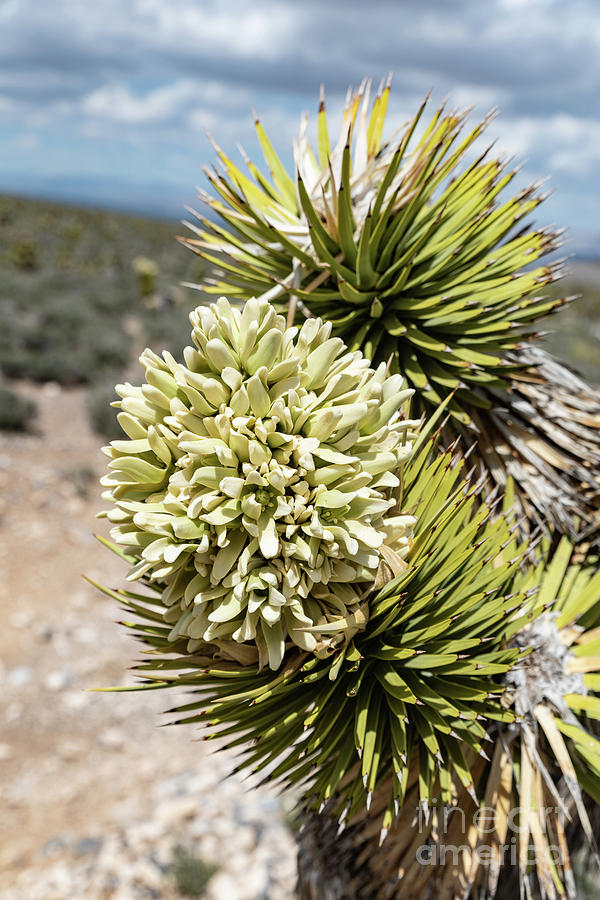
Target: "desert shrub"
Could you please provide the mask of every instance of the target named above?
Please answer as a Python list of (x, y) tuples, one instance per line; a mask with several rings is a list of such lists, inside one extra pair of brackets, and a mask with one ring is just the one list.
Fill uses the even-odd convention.
[(574, 872), (577, 889), (577, 897), (581, 900), (594, 900), (597, 896), (597, 884), (593, 876), (589, 856), (584, 850), (577, 855), (574, 861)]
[(12, 221), (13, 215), (12, 205), (9, 197), (0, 197), (0, 226), (7, 225)]
[(86, 403), (87, 412), (91, 427), (95, 433), (108, 440), (115, 440), (124, 436), (117, 419), (118, 410), (110, 405), (114, 400), (118, 399), (114, 385), (119, 379), (115, 376), (110, 378), (106, 375), (106, 379), (89, 390)]
[(163, 305), (153, 309), (141, 307), (140, 314), (146, 344), (160, 353), (163, 350), (167, 350), (177, 358), (181, 358), (183, 350), (190, 342), (189, 319), (189, 313), (199, 305), (208, 302), (205, 294), (196, 290), (186, 290), (180, 286), (172, 286), (165, 292)]
[(36, 412), (36, 405), (30, 400), (22, 396), (5, 386), (0, 385), (0, 430), (21, 431), (26, 430)]
[[(88, 328), (84, 333), (85, 349), (88, 354), (93, 347), (93, 370), (104, 372), (110, 369), (122, 368), (127, 364), (130, 354), (130, 339), (120, 326), (95, 330), (94, 324), (94, 334), (90, 333)], [(85, 380), (92, 380), (92, 374)]]
[(37, 309), (30, 309), (27, 315), (15, 318), (1, 340), (2, 354), (2, 369), (7, 376), (30, 378), (37, 381), (55, 381), (62, 384), (72, 384), (92, 381), (106, 372), (122, 369), (128, 361), (130, 352), (130, 337), (122, 330), (118, 318), (104, 315), (98, 310), (72, 296), (67, 295), (53, 298)]
[[(199, 281), (206, 267), (197, 257), (188, 257), (175, 239), (177, 224), (77, 208), (17, 197), (0, 196), (0, 371), (8, 377), (21, 377), (67, 384), (103, 381), (106, 372), (122, 371), (130, 356), (130, 338), (123, 331), (122, 320), (132, 314), (142, 319), (147, 342), (179, 352), (187, 341), (187, 324), (168, 305), (182, 295), (191, 309), (200, 299), (197, 294), (173, 287), (181, 280)], [(147, 309), (140, 301), (141, 285), (133, 261), (148, 260), (151, 272), (143, 290), (155, 293), (165, 308)]]
[(207, 862), (193, 854), (183, 847), (178, 845), (174, 849), (173, 854), (172, 873), (179, 893), (188, 897), (202, 897), (205, 893), (209, 880), (217, 870), (217, 866)]
[(86, 380), (85, 373), (86, 359), (84, 355), (75, 351), (67, 353), (59, 348), (49, 348), (40, 352), (28, 352), (28, 347), (25, 352), (19, 351), (8, 354), (3, 360), (2, 365), (4, 373), (9, 377), (20, 378), (26, 378), (39, 382), (56, 382), (62, 385), (72, 385)]
[(29, 238), (23, 238), (14, 242), (11, 248), (11, 258), (15, 267), (24, 271), (34, 270), (38, 264), (38, 258), (36, 242)]
[[(598, 342), (600, 338), (600, 291), (598, 287), (597, 274), (593, 267), (581, 266), (583, 277), (570, 277), (554, 286), (551, 292), (551, 296), (564, 295), (577, 296), (576, 302), (566, 307), (558, 320), (551, 317), (544, 323), (548, 333), (545, 339), (545, 348), (560, 360), (566, 362), (593, 384), (600, 385), (600, 364), (598, 350)], [(578, 276), (577, 268), (574, 276)]]
[(75, 218), (65, 226), (63, 233), (63, 240), (71, 247), (76, 245), (85, 233), (85, 225), (79, 218)]

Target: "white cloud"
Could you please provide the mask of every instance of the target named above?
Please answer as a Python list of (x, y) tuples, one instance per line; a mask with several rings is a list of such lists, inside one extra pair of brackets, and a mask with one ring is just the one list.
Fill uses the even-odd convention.
[(4, 95), (0, 94), (0, 113), (7, 114), (14, 112), (16, 109), (16, 105), (13, 99), (9, 96)]
[(97, 89), (83, 98), (81, 105), (82, 111), (93, 118), (126, 124), (152, 124), (173, 118), (182, 108), (191, 103), (198, 97), (198, 83), (186, 80), (182, 80), (139, 94), (120, 84), (107, 85)]
[[(214, 157), (199, 135), (207, 128), (230, 155), (239, 140), (252, 156), (257, 156), (250, 111), (253, 105), (287, 163), (301, 110), (308, 108), (314, 124), (319, 82), (327, 84), (327, 105), (335, 133), (345, 87), (370, 73), (376, 82), (391, 69), (395, 72), (389, 112), (390, 131), (412, 116), (429, 87), (435, 88), (432, 109), (448, 93), (450, 106), (476, 106), (473, 121), (496, 105), (502, 113), (489, 129), (489, 137), (498, 136), (497, 152), (531, 158), (527, 178), (552, 172), (567, 185), (565, 204), (577, 209), (575, 197), (596, 190), (600, 118), (594, 114), (600, 70), (596, 46), (600, 36), (600, 7), (596, 0), (521, 0), (459, 0), (451, 5), (442, 0), (370, 0), (308, 0), (284, 3), (269, 0), (133, 0), (101, 0), (95, 4), (73, 0), (0, 0), (0, 112), (12, 134), (39, 135), (39, 151), (31, 145), (31, 161), (47, 171), (49, 147), (67, 175), (88, 171), (92, 161), (109, 176), (166, 178), (166, 158), (173, 178)], [(5, 171), (22, 165), (15, 143)]]
[(242, 0), (227, 3), (219, 2), (203, 2), (199, 4), (190, 0), (179, 0), (175, 13), (172, 4), (159, 0), (139, 0), (133, 3), (134, 17), (141, 20), (146, 31), (152, 31), (156, 36), (156, 44), (172, 43), (176, 46), (195, 44), (200, 52), (205, 48), (219, 49), (234, 56), (246, 57), (279, 58), (285, 51), (287, 42), (293, 38), (297, 14), (292, 5), (263, 2), (248, 3)]
[(141, 51), (147, 53), (147, 62), (151, 68), (154, 54), (193, 52), (200, 58), (221, 53), (233, 58), (260, 58), (265, 60), (282, 58), (294, 36), (299, 13), (293, 4), (282, 4), (269, 0), (255, 0), (251, 3), (241, 0), (178, 0), (176, 6), (166, 0), (130, 0), (125, 4), (120, 0), (103, 0), (99, 3), (82, 3), (78, 0), (55, 0), (51, 3), (41, 4), (36, 0), (14, 0), (0, 5), (0, 21), (4, 20), (9, 46), (0, 47), (0, 55), (12, 56), (17, 50), (32, 51), (33, 45), (45, 34), (50, 43), (58, 42), (64, 45), (65, 58), (86, 49), (90, 60), (101, 58), (107, 54), (122, 52), (122, 66), (127, 67), (129, 53), (135, 56)]
[(558, 146), (550, 156), (549, 161), (552, 169), (575, 175), (591, 175), (596, 176), (600, 163), (600, 121), (589, 119), (578, 119), (571, 116), (563, 115), (555, 117), (555, 130)]
[(159, 128), (170, 129), (177, 133), (214, 131), (219, 140), (232, 142), (251, 126), (251, 109), (255, 98), (249, 90), (226, 85), (220, 82), (185, 79), (181, 79), (147, 91), (136, 91), (122, 84), (106, 84), (89, 93), (82, 99), (79, 109), (87, 136), (99, 138), (103, 135), (123, 134), (123, 129), (139, 135), (141, 129), (150, 129), (155, 133)]
[(573, 174), (591, 173), (593, 168), (600, 163), (600, 121), (589, 118), (577, 117), (563, 113), (545, 117), (499, 118), (495, 128), (499, 135), (501, 146), (503, 150), (522, 159), (529, 154), (540, 155), (544, 150), (547, 174), (562, 172)]
[(500, 0), (500, 6), (510, 10), (528, 10), (534, 7), (546, 8), (552, 5), (553, 0)]

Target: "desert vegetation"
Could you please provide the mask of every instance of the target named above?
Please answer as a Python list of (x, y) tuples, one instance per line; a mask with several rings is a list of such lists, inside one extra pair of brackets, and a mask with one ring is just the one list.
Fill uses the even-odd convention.
[[(93, 385), (95, 391), (116, 383), (144, 344), (159, 344), (180, 353), (187, 334), (185, 315), (171, 315), (173, 307), (192, 308), (199, 298), (178, 283), (184, 280), (195, 280), (202, 274), (203, 264), (189, 260), (175, 240), (175, 234), (183, 229), (176, 224), (22, 198), (0, 197), (0, 371), (7, 381), (52, 382), (67, 387), (80, 384)], [(24, 427), (31, 418), (33, 406), (25, 409), (15, 401), (15, 413), (2, 412), (12, 404), (7, 391), (16, 389), (6, 383), (0, 401), (2, 427)], [(90, 400), (90, 413), (101, 432), (105, 426), (93, 394)]]

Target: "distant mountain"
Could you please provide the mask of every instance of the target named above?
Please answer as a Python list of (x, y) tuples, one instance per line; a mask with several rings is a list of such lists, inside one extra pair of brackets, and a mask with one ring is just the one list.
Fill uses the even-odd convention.
[[(0, 174), (0, 192), (80, 206), (118, 210), (123, 212), (171, 220), (180, 220), (187, 217), (186, 205), (197, 208), (201, 205), (193, 189), (187, 190), (176, 184), (166, 184), (162, 181), (142, 182), (131, 179), (110, 178), (95, 176), (58, 176), (50, 178), (35, 175), (27, 178), (11, 179)], [(600, 231), (591, 231), (574, 227), (567, 231), (564, 252), (569, 256), (574, 256), (579, 260), (600, 261)]]
[(68, 176), (54, 177), (50, 179), (33, 176), (23, 180), (0, 177), (0, 193), (78, 206), (100, 208), (165, 219), (178, 220), (187, 215), (185, 205), (197, 206), (194, 191), (184, 191), (175, 186), (158, 181), (152, 182), (137, 182), (133, 179)]

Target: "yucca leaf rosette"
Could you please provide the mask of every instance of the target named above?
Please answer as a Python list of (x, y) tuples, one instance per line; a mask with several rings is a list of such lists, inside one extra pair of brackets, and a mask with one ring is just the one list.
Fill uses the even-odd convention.
[(218, 738), (241, 753), (240, 768), (267, 772), (266, 780), (300, 788), (300, 804), (308, 809), (326, 808), (335, 821), (351, 822), (376, 803), (374, 823), (384, 836), (406, 807), (412, 818), (419, 804), (426, 810), (435, 802), (451, 803), (457, 785), (475, 799), (472, 760), (485, 760), (489, 732), (499, 724), (514, 721), (514, 713), (503, 704), (504, 676), (524, 654), (521, 648), (507, 645), (506, 636), (511, 620), (520, 613), (525, 597), (509, 589), (512, 576), (522, 561), (524, 548), (518, 545), (506, 519), (491, 517), (489, 505), (478, 503), (478, 486), (465, 491), (463, 467), (450, 450), (436, 455), (428, 443), (405, 463), (401, 503), (416, 517), (413, 542), (395, 577), (381, 586), (370, 584), (366, 624), (325, 658), (290, 645), (278, 672), (233, 660), (211, 658), (199, 652), (190, 655), (184, 643), (174, 642), (168, 626), (155, 623), (156, 596), (147, 590), (135, 594), (104, 589), (143, 620), (131, 623), (132, 631), (155, 651), (136, 670), (143, 680), (138, 689), (193, 685), (194, 699), (176, 710), (179, 722), (204, 724), (208, 737)]
[(112, 461), (102, 482), (114, 507), (106, 513), (114, 525), (111, 538), (133, 559), (129, 579), (141, 579), (159, 588), (171, 643), (185, 638), (190, 655), (209, 646), (230, 657), (280, 667), (287, 643), (325, 656), (366, 622), (365, 588), (376, 580), (383, 559), (401, 560), (409, 548), (413, 518), (397, 512), (398, 469), (411, 452), (410, 423), (400, 413), (413, 391), (403, 390), (401, 375), (387, 376), (385, 364), (374, 370), (359, 351), (349, 352), (341, 339), (330, 337), (331, 325), (316, 318), (290, 329), (267, 301), (251, 299), (239, 310), (222, 297), (215, 305), (197, 308), (191, 315), (193, 345), (184, 350), (184, 362), (146, 350), (141, 357), (147, 382), (142, 386), (118, 385), (121, 424), (128, 437), (105, 448)]
[(260, 672), (256, 666), (186, 655), (185, 646), (169, 641), (169, 629), (155, 622), (156, 595), (104, 590), (140, 619), (129, 627), (153, 652), (136, 668), (142, 681), (129, 690), (191, 686), (195, 692), (192, 701), (171, 711), (179, 724), (201, 724), (208, 738), (219, 738), (241, 754), (239, 768), (265, 772), (265, 780), (296, 788), (305, 811), (319, 809), (305, 818), (314, 869), (326, 874), (332, 853), (348, 861), (343, 874), (348, 895), (367, 900), (378, 883), (393, 897), (428, 898), (432, 889), (442, 898), (490, 896), (511, 877), (534, 895), (538, 886), (550, 897), (577, 897), (570, 867), (567, 822), (579, 818), (589, 839), (592, 835), (585, 797), (600, 800), (599, 679), (600, 574), (592, 567), (571, 562), (572, 547), (565, 538), (556, 550), (544, 541), (539, 563), (533, 564), (505, 518), (491, 517), (489, 504), (477, 505), (477, 487), (466, 490), (461, 462), (448, 451), (436, 457), (427, 445), (409, 458), (403, 473), (403, 502), (417, 517), (405, 571), (370, 596), (367, 626), (326, 660), (290, 647), (279, 673)]
[(561, 261), (542, 259), (559, 245), (559, 234), (531, 224), (530, 217), (544, 197), (536, 185), (512, 193), (517, 168), (478, 145), (491, 117), (468, 126), (468, 110), (437, 109), (426, 121), (426, 101), (406, 125), (387, 137), (384, 132), (391, 84), (382, 84), (371, 105), (367, 81), (348, 95), (339, 134), (332, 140), (323, 96), (320, 103), (314, 149), (309, 142), (305, 118), (294, 151), (294, 173), (287, 172), (258, 120), (255, 129), (264, 156), (265, 172), (247, 158), (247, 172), (215, 144), (219, 164), (206, 172), (212, 191), (200, 193), (211, 214), (186, 223), (195, 234), (182, 242), (210, 264), (200, 288), (241, 299), (262, 294), (299, 316), (316, 315), (333, 324), (333, 333), (374, 361), (388, 361), (416, 391), (414, 412), (431, 415), (443, 400), (451, 415), (444, 429), (447, 444), (460, 434), (468, 447), (476, 443), (472, 459), (501, 491), (510, 475), (514, 480), (522, 530), (554, 527), (573, 538), (600, 540), (600, 478), (592, 466), (600, 457), (600, 394), (551, 359), (535, 339), (534, 323), (567, 302), (545, 294), (546, 287), (561, 275)]
[(465, 130), (468, 111), (439, 109), (423, 124), (426, 101), (404, 128), (385, 139), (383, 133), (391, 84), (382, 84), (371, 106), (368, 80), (348, 95), (338, 138), (332, 143), (323, 96), (319, 109), (316, 148), (310, 147), (305, 119), (294, 152), (295, 174), (288, 174), (258, 120), (255, 125), (269, 177), (248, 159), (248, 175), (216, 145), (220, 167), (206, 172), (214, 193), (200, 195), (211, 210), (211, 218), (198, 216), (197, 236), (183, 242), (212, 265), (202, 289), (241, 298), (267, 293), (286, 307), (292, 298), (301, 301), (304, 312), (332, 322), (333, 330), (353, 349), (361, 349), (372, 361), (391, 361), (392, 371), (401, 371), (419, 392), (417, 400), (432, 412), (443, 399), (456, 390), (448, 408), (459, 421), (468, 423), (471, 409), (490, 405), (479, 388), (506, 384), (511, 372), (505, 355), (530, 334), (532, 323), (565, 302), (539, 295), (559, 274), (557, 263), (538, 265), (537, 260), (557, 247), (557, 234), (525, 224), (543, 197), (536, 186), (505, 196), (517, 171), (486, 152), (469, 157), (490, 117)]
[[(528, 568), (516, 576), (514, 584), (516, 590), (529, 592), (531, 596), (522, 618), (513, 624), (512, 645), (532, 648), (523, 665), (506, 675), (509, 696), (518, 721), (502, 736), (504, 749), (500, 766), (514, 769), (514, 792), (523, 811), (519, 840), (519, 875), (531, 890), (535, 880), (541, 893), (551, 898), (567, 895), (574, 900), (579, 895), (571, 871), (567, 828), (570, 822), (576, 822), (590, 850), (595, 851), (597, 867), (597, 837), (589, 815), (592, 805), (600, 803), (600, 623), (600, 572), (597, 564), (573, 561), (573, 546), (564, 536), (555, 548), (546, 539), (538, 566)], [(528, 865), (532, 855), (536, 862), (533, 869)], [(558, 844), (560, 855), (552, 851)]]
[[(348, 837), (356, 862), (348, 877), (361, 885), (353, 891), (358, 898), (368, 897), (371, 883), (385, 872), (388, 876), (401, 875), (396, 896), (424, 900), (432, 894), (442, 898), (494, 896), (542, 896), (575, 900), (579, 896), (570, 861), (570, 839), (576, 822), (592, 852), (595, 846), (594, 817), (591, 812), (600, 802), (600, 573), (596, 566), (573, 562), (573, 545), (564, 537), (555, 548), (546, 539), (538, 550), (538, 562), (515, 569), (509, 583), (510, 594), (523, 598), (518, 610), (505, 624), (506, 645), (522, 649), (525, 655), (501, 677), (506, 689), (501, 699), (507, 714), (514, 713), (514, 721), (488, 725), (487, 759), (464, 748), (475, 796), (454, 776), (448, 805), (435, 802), (414, 828), (419, 783), (416, 768), (409, 776), (404, 806), (382, 847), (372, 838), (373, 821), (364, 815), (350, 830)], [(320, 852), (326, 861), (335, 842), (327, 822), (314, 819), (324, 842)], [(381, 814), (389, 798), (381, 788), (373, 800), (372, 811)], [(416, 857), (428, 865), (415, 867)], [(412, 830), (411, 841), (404, 838)]]
[[(514, 499), (509, 482), (502, 515), (481, 494), (482, 484), (465, 481), (464, 460), (426, 440), (431, 421), (411, 447), (410, 424), (398, 412), (407, 399), (398, 376), (387, 377), (383, 364), (375, 373), (358, 351), (349, 354), (318, 319), (308, 319), (300, 330), (287, 327), (266, 300), (249, 302), (242, 311), (223, 301), (192, 313), (194, 347), (185, 350), (185, 364), (145, 352), (146, 385), (121, 387), (121, 422), (130, 439), (110, 445), (111, 471), (104, 481), (113, 502), (113, 549), (126, 555), (142, 585), (136, 591), (103, 589), (134, 617), (126, 624), (151, 652), (135, 668), (142, 681), (127, 690), (192, 687), (191, 701), (172, 710), (176, 722), (204, 725), (205, 734), (239, 753), (239, 768), (264, 773), (266, 781), (294, 788), (322, 854), (342, 853), (347, 839), (336, 836), (340, 825), (347, 829), (352, 861), (346, 874), (352, 897), (370, 898), (373, 880), (397, 885), (389, 896), (425, 898), (433, 886), (440, 897), (472, 896), (484, 889), (491, 898), (510, 875), (503, 847), (514, 847), (516, 882), (552, 896), (574, 896), (565, 818), (575, 816), (593, 839), (584, 795), (599, 800), (598, 694), (600, 582), (592, 568), (571, 563), (572, 547), (565, 538), (554, 552), (546, 539), (537, 565), (510, 522)], [(301, 481), (300, 496), (311, 499), (294, 532), (281, 505)], [(327, 565), (327, 582), (292, 548), (297, 535)], [(285, 599), (278, 609), (281, 632), (262, 615), (274, 591)], [(322, 506), (315, 499), (325, 494), (346, 495), (344, 505)], [(281, 490), (271, 496), (279, 469), (295, 470)], [(465, 847), (458, 861), (440, 856), (444, 845)], [(511, 812), (520, 809), (516, 840)], [(252, 637), (242, 628), (248, 620), (256, 626)], [(255, 392), (257, 378), (271, 402)], [(357, 542), (340, 541), (340, 527)], [(290, 585), (290, 566), (300, 573)]]

